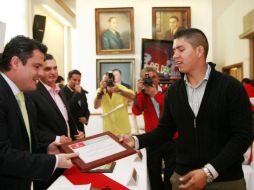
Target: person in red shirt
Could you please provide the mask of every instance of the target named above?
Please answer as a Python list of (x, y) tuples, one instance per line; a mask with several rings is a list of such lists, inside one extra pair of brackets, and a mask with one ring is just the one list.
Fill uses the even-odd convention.
[[(143, 114), (144, 118), (145, 128), (145, 132), (149, 132), (157, 127), (159, 119), (162, 115), (164, 111), (164, 98), (167, 88), (159, 85), (159, 77), (157, 72), (154, 67), (146, 67), (140, 72), (141, 79), (138, 80), (137, 85), (137, 91), (132, 108), (133, 115), (139, 115)], [(158, 146), (147, 147), (147, 164), (148, 172), (150, 183), (151, 190), (170, 190), (172, 189), (171, 185), (168, 180), (172, 174), (174, 170), (175, 162), (175, 142), (170, 139), (168, 143)], [(161, 173), (163, 160), (165, 165), (164, 176), (164, 180), (162, 180)]]
[(253, 113), (254, 111), (254, 82), (247, 78), (245, 78), (242, 80), (242, 84), (243, 84), (246, 91), (250, 100), (251, 105), (251, 109)]
[(250, 101), (252, 114), (252, 137), (254, 140), (254, 81), (247, 78), (244, 78), (242, 81), (242, 83), (248, 95)]
[[(252, 138), (254, 141), (254, 81), (247, 78), (244, 78), (241, 82), (243, 85), (245, 89), (245, 90), (247, 93), (250, 101), (252, 114)], [(247, 163), (250, 165), (252, 163), (253, 159), (253, 140), (249, 148), (249, 154), (246, 155), (249, 155), (245, 157), (247, 157)]]

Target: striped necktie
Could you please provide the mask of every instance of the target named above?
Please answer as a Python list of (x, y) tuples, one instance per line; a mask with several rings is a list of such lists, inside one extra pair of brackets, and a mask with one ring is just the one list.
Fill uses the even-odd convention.
[(16, 97), (18, 103), (21, 110), (22, 115), (25, 123), (27, 133), (29, 138), (30, 149), (31, 151), (31, 139), (30, 128), (28, 116), (26, 107), (25, 102), (25, 100), (23, 92), (21, 92), (17, 94)]

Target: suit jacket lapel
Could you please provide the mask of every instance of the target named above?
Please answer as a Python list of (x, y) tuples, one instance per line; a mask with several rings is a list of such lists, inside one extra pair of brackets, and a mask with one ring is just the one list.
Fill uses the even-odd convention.
[(61, 89), (59, 92), (59, 96), (60, 96), (64, 104), (67, 105), (67, 101), (65, 96), (64, 93), (62, 93)]
[(18, 116), (19, 119), (21, 124), (22, 132), (25, 134), (28, 145), (29, 145), (29, 139), (26, 129), (25, 123), (19, 106), (15, 96), (14, 95), (10, 87), (3, 77), (2, 76), (1, 74), (0, 76), (0, 82), (2, 85), (6, 92), (6, 94), (10, 101), (10, 107), (14, 108), (15, 111)]
[(69, 107), (66, 97), (66, 96), (60, 89), (59, 95), (63, 101), (63, 102), (66, 106), (66, 108), (69, 120), (70, 132), (72, 130), (71, 123), (70, 125), (70, 120), (72, 120), (72, 122), (75, 126), (74, 126), (76, 130), (77, 128), (76, 126), (74, 120)]
[(60, 116), (61, 117), (64, 119), (63, 115), (62, 114), (57, 105), (47, 90), (41, 82), (39, 82), (37, 87), (40, 92), (50, 104)]

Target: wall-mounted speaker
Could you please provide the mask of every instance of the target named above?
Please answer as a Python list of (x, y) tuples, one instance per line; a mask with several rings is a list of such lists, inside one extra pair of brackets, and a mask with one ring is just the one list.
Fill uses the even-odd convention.
[(35, 15), (34, 17), (33, 26), (33, 39), (37, 40), (41, 42), (43, 41), (44, 34), (45, 30), (46, 18), (46, 16), (39, 15)]

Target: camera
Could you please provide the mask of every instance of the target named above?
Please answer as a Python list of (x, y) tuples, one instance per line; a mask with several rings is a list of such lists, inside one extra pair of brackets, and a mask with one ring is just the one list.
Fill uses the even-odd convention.
[(106, 82), (108, 87), (113, 87), (114, 85), (114, 76), (111, 70), (110, 72), (109, 70), (108, 74), (108, 78), (107, 82)]
[(153, 86), (153, 81), (151, 77), (150, 77), (148, 73), (146, 73), (143, 80), (143, 84), (149, 86)]

